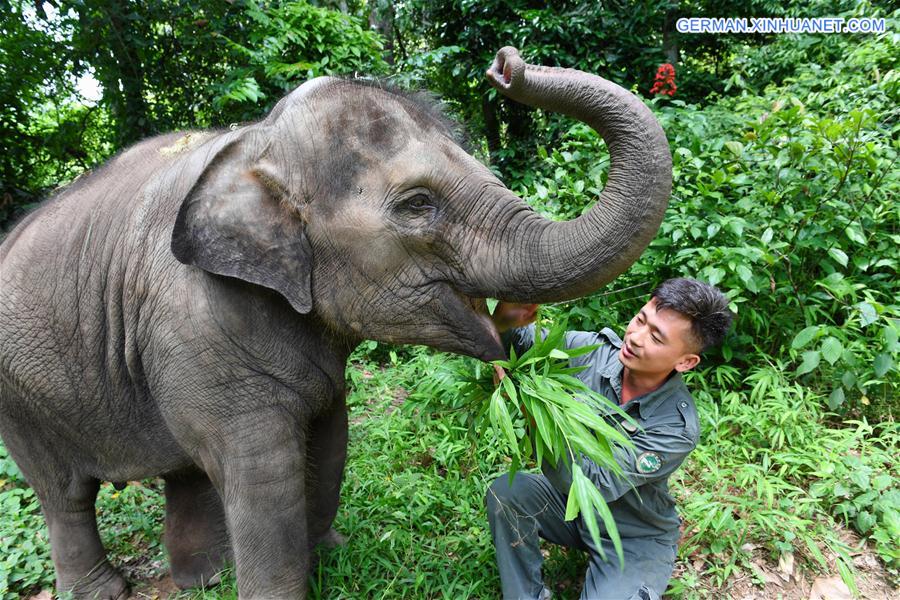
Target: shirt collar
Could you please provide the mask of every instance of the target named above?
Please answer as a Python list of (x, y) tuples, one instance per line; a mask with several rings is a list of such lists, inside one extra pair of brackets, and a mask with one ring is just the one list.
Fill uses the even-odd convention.
[[(660, 387), (648, 393), (634, 398), (624, 405), (619, 406), (625, 410), (632, 406), (637, 405), (641, 418), (645, 420), (651, 417), (658, 407), (666, 398), (670, 397), (675, 389), (683, 385), (682, 375), (678, 372), (673, 372)], [(610, 382), (612, 388), (617, 395), (616, 402), (620, 404), (622, 395), (622, 375), (625, 367), (618, 359), (618, 354), (615, 359), (608, 364), (604, 374)]]

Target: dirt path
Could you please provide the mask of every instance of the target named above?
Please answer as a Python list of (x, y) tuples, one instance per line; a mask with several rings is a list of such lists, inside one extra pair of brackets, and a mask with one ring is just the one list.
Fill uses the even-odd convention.
[[(830, 574), (801, 573), (794, 567), (793, 560), (783, 560), (775, 564), (755, 548), (750, 547), (752, 570), (737, 569), (724, 586), (716, 588), (709, 576), (704, 576), (702, 564), (681, 561), (676, 566), (675, 577), (693, 576), (697, 578), (696, 591), (706, 591), (705, 597), (717, 599), (744, 600), (852, 600), (854, 596), (841, 579), (836, 565), (832, 559), (829, 564)], [(865, 545), (860, 552), (852, 554), (856, 575), (856, 584), (862, 600), (896, 600), (900, 595), (900, 591), (891, 587), (889, 573), (869, 546)], [(861, 540), (852, 533), (843, 531), (844, 541), (851, 547), (858, 547)]]

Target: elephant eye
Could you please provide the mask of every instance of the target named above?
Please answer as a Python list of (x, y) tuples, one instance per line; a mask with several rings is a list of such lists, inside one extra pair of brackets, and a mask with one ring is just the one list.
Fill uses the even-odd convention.
[(420, 210), (423, 209), (434, 208), (432, 201), (426, 194), (417, 194), (404, 202), (404, 206), (407, 208)]

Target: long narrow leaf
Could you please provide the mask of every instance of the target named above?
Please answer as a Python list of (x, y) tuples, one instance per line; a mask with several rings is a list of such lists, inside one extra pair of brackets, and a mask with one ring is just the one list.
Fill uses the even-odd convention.
[(498, 392), (492, 395), (491, 402), (491, 419), (495, 427), (501, 430), (506, 437), (511, 452), (517, 457), (518, 453), (516, 439), (511, 418), (504, 399), (498, 388)]
[(566, 512), (564, 518), (565, 521), (570, 521), (577, 517), (580, 511), (580, 507), (578, 503), (578, 498), (571, 488), (567, 499)]
[(511, 377), (504, 377), (501, 381), (503, 388), (509, 399), (514, 405), (518, 405), (518, 396), (515, 385), (513, 383)]
[(593, 509), (593, 505), (591, 492), (597, 492), (596, 488), (593, 484), (583, 473), (580, 467), (577, 463), (573, 463), (572, 468), (572, 489), (569, 494), (577, 497), (582, 519), (587, 527), (595, 546), (604, 560), (606, 559), (598, 524), (597, 525), (596, 514)]
[(566, 349), (566, 352), (570, 358), (574, 358), (580, 356), (590, 353), (597, 349), (601, 347), (601, 344), (594, 344), (592, 345), (584, 346), (572, 349)]

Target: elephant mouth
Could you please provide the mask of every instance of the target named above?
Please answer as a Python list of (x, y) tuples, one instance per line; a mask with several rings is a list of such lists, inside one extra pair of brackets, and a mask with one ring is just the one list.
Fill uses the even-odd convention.
[(467, 323), (461, 324), (460, 332), (465, 331), (474, 342), (476, 347), (473, 355), (486, 361), (505, 359), (506, 355), (503, 349), (499, 334), (488, 311), (486, 298), (468, 296), (451, 286), (454, 295), (460, 302), (465, 313)]
[(490, 316), (487, 306), (486, 298), (481, 298), (465, 296), (464, 294), (461, 294), (465, 300), (467, 304), (471, 307), (473, 311), (480, 315), (485, 315)]

